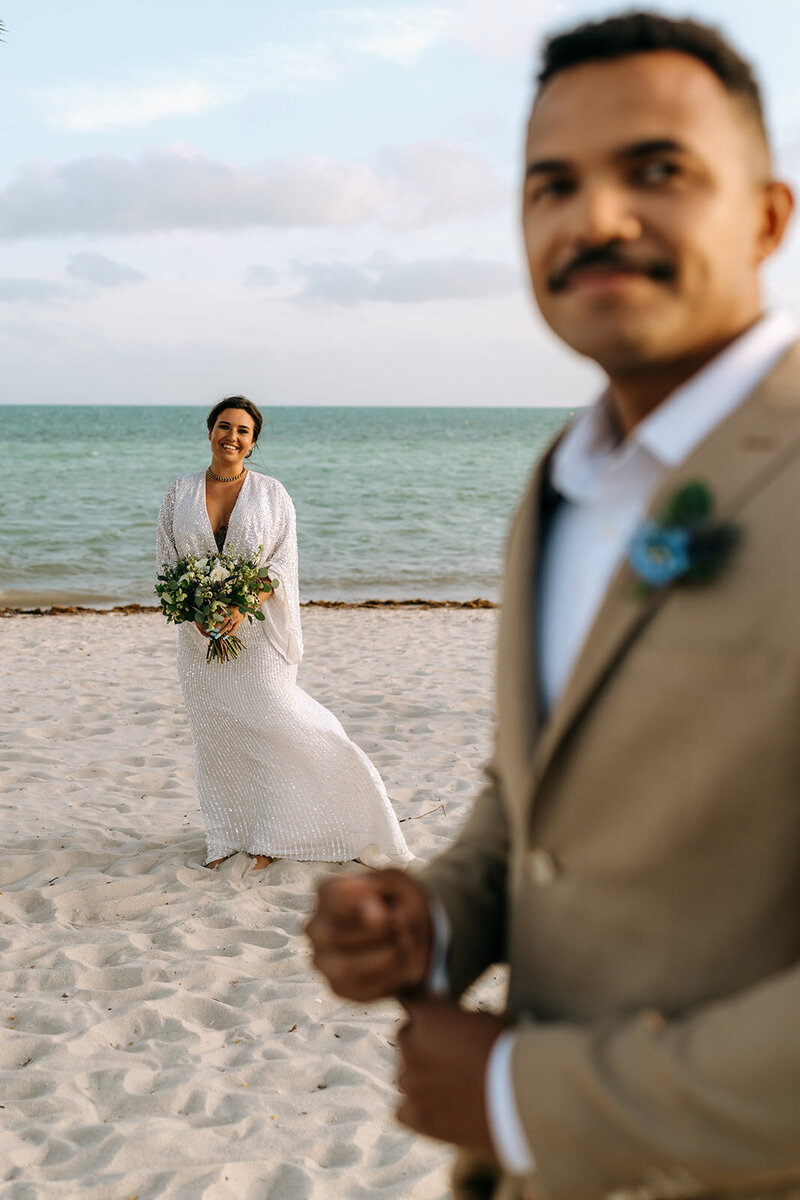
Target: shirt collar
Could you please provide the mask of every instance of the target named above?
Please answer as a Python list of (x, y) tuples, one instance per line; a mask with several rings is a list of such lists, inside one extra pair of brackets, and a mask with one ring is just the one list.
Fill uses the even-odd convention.
[(790, 313), (778, 311), (764, 316), (677, 390), (635, 428), (634, 439), (669, 468), (682, 463), (701, 441), (746, 398), (789, 348), (798, 335)]
[(621, 469), (643, 449), (664, 469), (677, 466), (741, 403), (786, 352), (797, 337), (796, 325), (790, 313), (778, 310), (765, 315), (667, 398), (620, 443), (614, 427), (605, 394), (579, 417), (555, 451), (552, 467), (552, 486), (568, 499), (578, 502), (593, 499), (598, 493), (604, 476)]

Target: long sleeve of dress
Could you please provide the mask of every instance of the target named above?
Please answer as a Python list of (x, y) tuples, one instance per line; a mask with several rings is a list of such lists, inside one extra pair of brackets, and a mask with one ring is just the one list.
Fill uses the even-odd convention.
[(175, 504), (175, 484), (173, 483), (168, 490), (162, 502), (158, 520), (156, 544), (156, 572), (160, 572), (165, 564), (173, 565), (179, 557), (174, 538), (173, 527), (173, 520)]
[(289, 664), (299, 664), (303, 654), (303, 645), (299, 601), (298, 557), (295, 508), (287, 492), (281, 491), (281, 508), (277, 536), (271, 548), (265, 546), (261, 558), (262, 565), (270, 567), (270, 577), (279, 584), (274, 593), (265, 600), (261, 607), (265, 617), (263, 628), (273, 645)]

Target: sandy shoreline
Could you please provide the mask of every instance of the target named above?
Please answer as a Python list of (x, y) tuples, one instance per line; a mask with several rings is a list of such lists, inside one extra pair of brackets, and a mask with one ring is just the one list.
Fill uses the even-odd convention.
[[(256, 876), (240, 854), (212, 874), (202, 868), (202, 825), (194, 794), (190, 744), (174, 666), (175, 632), (155, 613), (9, 616), (0, 626), (0, 671), (7, 700), (0, 730), (0, 782), (4, 812), (3, 848), (0, 852), (0, 1105), (0, 1197), (35, 1198), (222, 1200), (322, 1200), (327, 1197), (444, 1200), (449, 1154), (437, 1145), (405, 1135), (392, 1121), (393, 1038), (400, 1010), (388, 1003), (365, 1010), (334, 999), (311, 972), (301, 931), (316, 882), (331, 867), (282, 861)], [(412, 852), (426, 861), (452, 840), (479, 785), (492, 724), (491, 668), (496, 612), (487, 608), (345, 607), (307, 606), (303, 616), (307, 647), (300, 685), (333, 710), (382, 772)], [(497, 976), (481, 989), (484, 1002), (497, 1000), (503, 981)]]

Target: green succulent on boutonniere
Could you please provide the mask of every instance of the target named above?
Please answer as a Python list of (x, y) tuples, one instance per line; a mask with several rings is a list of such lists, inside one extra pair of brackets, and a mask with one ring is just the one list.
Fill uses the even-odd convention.
[(658, 518), (644, 521), (635, 532), (629, 547), (628, 560), (637, 578), (636, 594), (642, 596), (676, 583), (690, 585), (710, 582), (720, 574), (740, 540), (741, 534), (737, 526), (728, 522), (717, 523), (712, 520), (714, 503), (711, 489), (702, 481), (691, 481), (680, 487), (667, 503)]

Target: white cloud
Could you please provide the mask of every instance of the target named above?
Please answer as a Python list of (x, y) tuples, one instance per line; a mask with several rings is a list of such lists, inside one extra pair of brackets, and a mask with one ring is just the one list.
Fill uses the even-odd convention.
[(209, 112), (224, 102), (223, 94), (219, 89), (194, 81), (161, 86), (124, 89), (81, 89), (77, 95), (73, 92), (66, 103), (57, 95), (43, 98), (50, 122), (56, 128), (68, 132), (80, 133), (107, 130), (118, 127), (143, 124), (166, 117), (197, 115)]
[(294, 299), (301, 301), (321, 301), (336, 305), (353, 305), (370, 301), (406, 304), (434, 301), (458, 301), (494, 298), (508, 295), (520, 290), (521, 278), (519, 269), (505, 262), (464, 257), (441, 257), (412, 261), (400, 261), (385, 252), (360, 265), (340, 262), (296, 264), (296, 273), (304, 278), (303, 288)]
[(35, 348), (48, 348), (63, 342), (63, 334), (59, 327), (49, 322), (45, 324), (38, 318), (34, 321), (26, 321), (16, 320), (0, 321), (0, 335)]
[(373, 296), (376, 300), (403, 303), (437, 300), (463, 300), (493, 298), (510, 294), (520, 289), (521, 277), (518, 267), (500, 261), (453, 257), (444, 257), (408, 262), (399, 262), (387, 256), (374, 259), (373, 268), (376, 274)]
[(390, 13), (368, 7), (343, 10), (335, 15), (336, 22), (341, 28), (349, 45), (359, 53), (389, 60), (404, 66), (410, 66), (426, 51), (438, 42), (446, 32), (451, 17), (446, 8), (433, 6), (405, 5)]
[(88, 252), (81, 252), (71, 257), (66, 268), (66, 273), (73, 278), (103, 287), (117, 287), (144, 281), (147, 276), (135, 269), (99, 254)]
[(447, 42), (466, 45), (483, 55), (511, 59), (531, 56), (541, 29), (564, 9), (564, 0), (442, 0), (437, 4), (393, 4), (391, 12), (375, 5), (344, 7), (316, 13), (313, 20), (297, 22), (302, 31), (293, 42), (267, 41), (238, 53), (200, 59), (125, 80), (108, 79), (95, 85), (72, 81), (64, 87), (38, 89), (30, 95), (50, 125), (65, 132), (84, 133), (149, 124), (160, 120), (199, 116), (254, 95), (298, 91), (338, 80), (370, 57), (410, 67), (426, 52)]
[(459, 148), (430, 143), (385, 150), (379, 157), (378, 170), (364, 164), (316, 157), (275, 160), (258, 169), (231, 166), (186, 149), (148, 150), (135, 161), (107, 153), (56, 164), (41, 159), (24, 165), (0, 193), (0, 237), (56, 236), (77, 233), (134, 233), (181, 229), (230, 230), (251, 227), (345, 227), (370, 223), (407, 229), (433, 225), (498, 208), (505, 200), (506, 190), (486, 160)]
[(339, 9), (316, 17), (307, 35), (291, 45), (268, 40), (239, 54), (207, 58), (145, 80), (115, 81), (96, 86), (72, 84), (67, 89), (43, 89), (31, 96), (51, 126), (66, 132), (83, 133), (144, 124), (171, 118), (202, 115), (253, 95), (302, 90), (338, 79), (365, 57), (376, 57), (408, 67), (445, 35), (450, 17), (446, 8), (407, 4), (389, 13), (373, 7)]
[(278, 281), (278, 276), (274, 269), (266, 265), (260, 264), (253, 264), (248, 269), (245, 280), (245, 285), (252, 288), (271, 287), (275, 285)]
[(336, 59), (336, 46), (328, 39), (313, 39), (294, 45), (269, 41), (253, 47), (241, 54), (206, 59), (198, 66), (201, 73), (215, 80), (231, 101), (252, 93), (263, 93), (281, 90), (302, 91), (314, 85), (335, 81), (340, 69)]
[(429, 49), (448, 42), (464, 44), (484, 55), (505, 58), (530, 57), (543, 24), (563, 8), (561, 0), (444, 0), (439, 4), (403, 4), (388, 11), (374, 5), (346, 7), (316, 14), (293, 43), (267, 41), (239, 53), (206, 58), (128, 80), (111, 80), (95, 85), (72, 82), (65, 87), (38, 89), (30, 97), (52, 127), (70, 133), (86, 133), (148, 124), (161, 120), (203, 115), (253, 95), (299, 91), (335, 81), (356, 68), (364, 58), (376, 58), (410, 68)]
[(0, 302), (5, 303), (26, 302), (47, 302), (62, 296), (65, 291), (64, 286), (52, 281), (33, 278), (0, 278)]
[(390, 193), (389, 183), (369, 166), (319, 157), (304, 157), (270, 163), (261, 177), (264, 182), (261, 192), (265, 205), (255, 223), (270, 225), (318, 227), (360, 224), (378, 219)]
[(356, 223), (373, 216), (382, 198), (381, 182), (369, 168), (321, 159), (299, 159), (273, 163), (262, 170), (232, 167), (199, 154), (175, 151), (146, 150), (136, 161), (105, 153), (56, 165), (43, 160), (25, 165), (0, 194), (0, 234), (11, 237), (109, 232), (134, 233), (175, 229), (231, 229), (262, 225), (320, 226)]
[(373, 281), (369, 273), (359, 266), (340, 262), (297, 265), (296, 274), (304, 276), (305, 281), (304, 286), (294, 298), (299, 301), (317, 301), (346, 306), (358, 304), (370, 298)]
[(335, 78), (338, 70), (331, 47), (322, 43), (294, 47), (266, 41), (242, 54), (205, 59), (146, 80), (116, 81), (96, 86), (71, 84), (65, 89), (42, 89), (33, 94), (32, 99), (52, 127), (67, 132), (83, 133), (144, 124), (171, 118), (202, 115), (239, 101), (251, 94), (303, 90), (309, 86)]
[(379, 163), (386, 175), (397, 183), (389, 202), (390, 215), (389, 222), (400, 229), (433, 225), (460, 216), (468, 216), (500, 208), (507, 196), (507, 190), (485, 159), (461, 148), (437, 143), (416, 143), (401, 147), (387, 148), (379, 153)]

